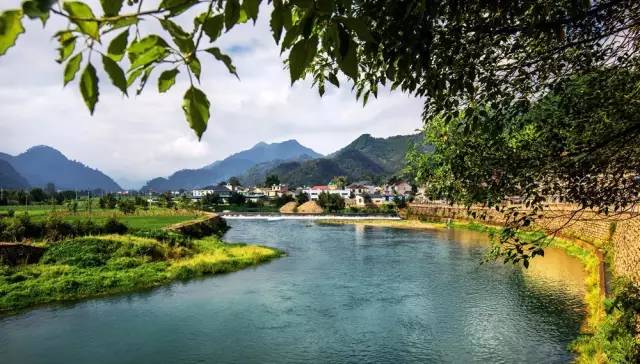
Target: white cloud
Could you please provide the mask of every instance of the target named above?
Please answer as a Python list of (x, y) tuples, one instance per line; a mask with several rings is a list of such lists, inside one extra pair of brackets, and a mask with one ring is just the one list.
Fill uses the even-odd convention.
[[(75, 83), (62, 87), (62, 67), (54, 62), (57, 44), (51, 37), (60, 21), (52, 20), (44, 31), (37, 21), (26, 21), (27, 32), (20, 37), (16, 46), (0, 59), (0, 151), (16, 154), (33, 145), (44, 144), (55, 147), (71, 158), (102, 170), (127, 186), (138, 185), (149, 178), (167, 175), (180, 168), (197, 168), (263, 141), (269, 142), (296, 139), (305, 145), (325, 154), (335, 151), (363, 133), (382, 136), (412, 133), (420, 126), (421, 100), (396, 92), (382, 91), (378, 99), (371, 100), (364, 109), (348, 87), (330, 88), (322, 99), (308, 80), (290, 86), (288, 70), (284, 69), (279, 50), (272, 39), (264, 12), (255, 27), (249, 23), (238, 26), (221, 38), (218, 45), (234, 59), (241, 81), (229, 74), (223, 64), (206, 54), (200, 56), (203, 66), (202, 89), (208, 94), (212, 104), (212, 116), (206, 133), (199, 143), (187, 125), (180, 107), (182, 94), (188, 86), (186, 75), (179, 75), (177, 84), (167, 94), (159, 94), (153, 77), (142, 95), (124, 98), (110, 85), (106, 75), (100, 74), (100, 100), (93, 117), (89, 116)], [(97, 56), (93, 61), (101, 69)], [(14, 4), (1, 6), (7, 9)]]

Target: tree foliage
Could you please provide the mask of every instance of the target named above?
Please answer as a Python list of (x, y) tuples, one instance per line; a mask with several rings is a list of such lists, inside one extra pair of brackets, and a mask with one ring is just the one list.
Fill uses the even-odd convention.
[[(429, 120), (426, 125), (428, 143), (435, 147), (434, 153), (426, 154), (415, 150), (408, 154), (412, 170), (417, 172), (418, 181), (427, 185), (431, 197), (469, 205), (481, 203), (505, 213), (507, 224), (500, 238), (502, 245), (496, 247), (495, 255), (503, 255), (515, 261), (527, 261), (530, 257), (542, 254), (543, 239), (532, 245), (519, 241), (516, 233), (519, 228), (527, 227), (541, 215), (549, 202), (563, 202), (575, 205), (576, 212), (587, 209), (606, 215), (622, 213), (640, 201), (640, 100), (637, 95), (640, 88), (640, 72), (618, 67), (609, 67), (559, 82), (524, 113), (517, 110), (495, 111), (487, 107), (483, 122), (470, 127), (462, 116), (448, 123), (442, 117)], [(524, 208), (503, 205), (513, 196), (521, 200)]]
[[(274, 40), (281, 48), (293, 82), (307, 76), (311, 77), (320, 94), (324, 94), (326, 82), (339, 86), (339, 73), (343, 74), (354, 83), (357, 95), (366, 103), (369, 97), (377, 95), (379, 87), (387, 84), (425, 98), (425, 116), (429, 117), (443, 113), (448, 121), (463, 111), (468, 119), (475, 122), (482, 116), (474, 105), (479, 100), (487, 101), (491, 109), (514, 107), (526, 108), (537, 94), (569, 75), (586, 71), (604, 64), (630, 64), (637, 59), (639, 2), (631, 0), (608, 0), (593, 2), (578, 0), (492, 1), (474, 0), (462, 2), (453, 0), (430, 2), (414, 0), (273, 0), (268, 8), (271, 12), (269, 22)], [(206, 54), (223, 63), (232, 74), (238, 75), (231, 59), (213, 44), (236, 25), (257, 19), (262, 0), (165, 0), (158, 2), (139, 0), (100, 1), (101, 8), (91, 7), (84, 1), (25, 0), (21, 9), (7, 9), (0, 13), (0, 56), (13, 46), (24, 29), (22, 23), (25, 17), (46, 22), (52, 14), (68, 19), (68, 26), (57, 31), (56, 36), (60, 44), (58, 61), (65, 64), (65, 82), (70, 82), (81, 63), (85, 63), (80, 83), (83, 98), (92, 113), (98, 100), (99, 88), (90, 54), (101, 53), (105, 70), (114, 85), (124, 93), (137, 82), (136, 94), (142, 92), (153, 70), (162, 69), (157, 89), (163, 93), (175, 84), (175, 76), (186, 75), (191, 83), (182, 100), (186, 118), (199, 138), (205, 130), (210, 116), (210, 101), (197, 86)], [(149, 32), (151, 22), (158, 22), (163, 32)], [(192, 18), (191, 22), (184, 21), (183, 14)]]

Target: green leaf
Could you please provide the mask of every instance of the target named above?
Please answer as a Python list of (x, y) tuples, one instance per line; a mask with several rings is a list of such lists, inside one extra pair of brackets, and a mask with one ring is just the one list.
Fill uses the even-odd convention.
[(160, 20), (162, 26), (171, 36), (174, 42), (178, 47), (183, 54), (189, 54), (193, 52), (195, 48), (195, 45), (192, 38), (190, 34), (184, 31), (180, 26), (168, 19)]
[(96, 40), (99, 40), (99, 25), (97, 21), (93, 20), (86, 20), (89, 19), (96, 19), (90, 7), (83, 2), (77, 1), (70, 2), (65, 2), (63, 5), (64, 10), (71, 16), (70, 20), (77, 25), (82, 32), (87, 35)]
[(168, 44), (163, 39), (156, 35), (151, 35), (133, 42), (128, 49), (128, 54), (131, 65), (131, 69), (133, 69), (146, 66), (151, 63), (164, 59), (168, 53)]
[(351, 18), (339, 17), (338, 20), (342, 23), (348, 28), (357, 34), (359, 38), (367, 42), (375, 43), (376, 42), (371, 33), (365, 19), (361, 18)]
[(139, 95), (141, 94), (143, 90), (146, 85), (152, 71), (154, 70), (155, 66), (147, 66), (144, 70), (138, 89), (136, 90), (136, 94)]
[(84, 100), (92, 115), (95, 109), (95, 106), (98, 100), (99, 93), (98, 86), (98, 80), (95, 69), (90, 62), (83, 72), (81, 77), (80, 84), (80, 90)]
[(64, 71), (64, 84), (65, 86), (74, 79), (80, 67), (82, 60), (82, 53), (78, 53), (78, 54), (71, 58), (66, 65)]
[(244, 0), (242, 6), (244, 10), (249, 18), (253, 19), (255, 25), (258, 16), (259, 10), (260, 0)]
[(207, 128), (207, 124), (210, 116), (210, 104), (205, 94), (200, 90), (192, 86), (191, 86), (184, 95), (182, 107), (189, 125), (195, 132), (199, 139)]
[(170, 89), (175, 83), (176, 81), (176, 77), (180, 70), (176, 69), (171, 69), (173, 70), (168, 70), (163, 72), (160, 76), (158, 80), (158, 89), (160, 93), (163, 93)]
[(104, 69), (110, 78), (113, 84), (118, 88), (127, 96), (127, 81), (124, 72), (114, 60), (107, 56), (102, 57)]
[(317, 51), (318, 41), (317, 35), (307, 40), (303, 39), (297, 42), (293, 47), (289, 55), (289, 67), (292, 84), (301, 77), (304, 72), (313, 60)]
[(28, 1), (24, 1), (22, 5), (22, 9), (25, 15), (27, 15), (30, 19), (34, 19), (39, 18), (42, 22), (44, 26), (49, 17), (49, 13), (51, 8), (56, 2), (56, 0), (30, 0)]
[(201, 64), (198, 58), (194, 56), (189, 61), (188, 66), (198, 80), (199, 81), (200, 80), (201, 70)]
[(274, 39), (276, 42), (278, 45), (282, 34), (283, 26), (284, 27), (282, 14), (283, 10), (283, 6), (281, 5), (274, 4), (275, 6), (272, 12), (270, 20), (270, 25)]
[(358, 71), (357, 46), (354, 42), (349, 39), (345, 57), (339, 57), (338, 62), (340, 69), (348, 76), (354, 80), (357, 80), (358, 76)]
[(159, 8), (164, 9), (170, 10), (170, 15), (174, 16), (178, 15), (184, 12), (200, 2), (199, 0), (163, 0), (161, 3)]
[(101, 5), (105, 15), (108, 16), (114, 16), (118, 15), (122, 7), (124, 0), (100, 0)]
[(210, 38), (210, 42), (214, 42), (221, 34), (224, 26), (224, 14), (219, 14), (212, 17), (209, 17), (204, 21), (203, 28), (204, 33)]
[(143, 69), (144, 68), (140, 68), (136, 69), (132, 72), (129, 75), (127, 79), (127, 86), (129, 87), (142, 75)]
[(329, 72), (328, 79), (331, 83), (337, 87), (339, 87), (340, 86), (339, 81), (337, 77), (334, 73), (330, 73)]
[(21, 22), (22, 14), (22, 10), (11, 10), (0, 13), (0, 56), (5, 54), (7, 50), (13, 46), (18, 38), (19, 34), (24, 33), (24, 29)]
[(228, 0), (226, 3), (224, 12), (225, 16), (225, 25), (227, 32), (237, 23), (240, 18), (240, 12), (241, 8), (240, 5), (239, 0)]
[(129, 31), (128, 29), (114, 38), (111, 42), (108, 47), (108, 54), (112, 59), (116, 61), (120, 61), (123, 57), (128, 43)]
[(211, 54), (218, 60), (223, 62), (227, 68), (230, 73), (235, 75), (238, 79), (239, 77), (235, 67), (232, 62), (232, 59), (227, 55), (223, 53), (220, 49), (216, 47), (211, 47), (213, 48), (206, 49), (205, 51)]
[(61, 63), (68, 59), (71, 55), (75, 49), (77, 37), (73, 36), (73, 32), (67, 31), (69, 32), (61, 32), (58, 36), (58, 40), (61, 45), (58, 49), (59, 57), (55, 62)]

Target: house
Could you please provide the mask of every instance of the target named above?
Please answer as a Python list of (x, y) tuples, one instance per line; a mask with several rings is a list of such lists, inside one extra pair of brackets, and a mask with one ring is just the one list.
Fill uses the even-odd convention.
[(384, 191), (388, 194), (393, 194), (404, 195), (412, 193), (412, 186), (408, 183), (404, 181), (399, 181), (390, 185), (386, 185), (384, 189)]
[(327, 186), (314, 186), (310, 188), (302, 191), (307, 194), (312, 201), (318, 200), (320, 193), (324, 192), (332, 194), (339, 194), (342, 198), (347, 199), (350, 197), (351, 191), (347, 189), (341, 189), (343, 190), (335, 189), (331, 189)]
[(267, 196), (271, 198), (273, 198), (280, 197), (289, 193), (288, 189), (288, 185), (284, 184), (280, 184), (276, 185), (272, 185), (270, 189), (267, 190)]
[(370, 199), (370, 202), (367, 202), (367, 198), (365, 194), (356, 195), (355, 202), (356, 200), (356, 206), (362, 207), (366, 207), (368, 205), (373, 204), (379, 206), (385, 205), (393, 203), (393, 196), (388, 194), (382, 194), (376, 193), (372, 195), (368, 195), (368, 199)]
[(191, 191), (192, 197), (197, 200), (198, 200), (207, 195), (216, 194), (222, 198), (225, 202), (231, 195), (232, 191), (225, 186), (208, 186), (201, 189), (196, 189)]
[(346, 188), (355, 194), (361, 194), (365, 193), (372, 194), (376, 192), (376, 186), (373, 185), (368, 182), (355, 182), (347, 186)]

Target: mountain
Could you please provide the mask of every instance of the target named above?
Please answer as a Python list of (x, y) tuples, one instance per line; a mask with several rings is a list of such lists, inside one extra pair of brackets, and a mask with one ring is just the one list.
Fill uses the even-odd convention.
[(5, 160), (0, 160), (0, 188), (9, 189), (20, 189), (29, 188), (29, 184), (26, 179), (22, 176), (12, 167), (10, 163)]
[(12, 156), (4, 153), (0, 153), (0, 159), (7, 162), (22, 176), (23, 176), (31, 187), (44, 187), (49, 183), (54, 183), (57, 189), (76, 189), (80, 190), (97, 189), (101, 189), (107, 191), (118, 191), (122, 189), (115, 181), (97, 169), (93, 169), (79, 162), (70, 160), (59, 151), (49, 146), (35, 146), (16, 156)]
[(234, 176), (240, 176), (246, 173), (253, 167), (266, 163), (309, 159), (321, 157), (322, 155), (302, 145), (295, 140), (289, 140), (284, 142), (267, 144), (262, 141), (251, 148), (232, 155), (223, 160), (217, 161), (198, 169), (186, 169), (177, 171), (167, 178), (159, 177), (151, 180), (141, 189), (145, 191), (163, 192), (168, 190), (189, 189), (215, 184)]
[[(278, 176), (281, 182), (296, 186), (320, 184), (326, 184), (335, 176), (345, 176), (351, 181), (365, 180), (377, 182), (389, 177), (400, 174), (401, 170), (404, 166), (405, 155), (410, 145), (422, 141), (422, 134), (393, 136), (388, 138), (376, 138), (368, 134), (363, 134), (347, 146), (324, 158), (315, 159), (306, 161), (293, 161), (282, 163), (270, 169), (264, 171), (262, 178), (267, 175), (274, 174)], [(259, 179), (255, 175), (253, 179)]]

